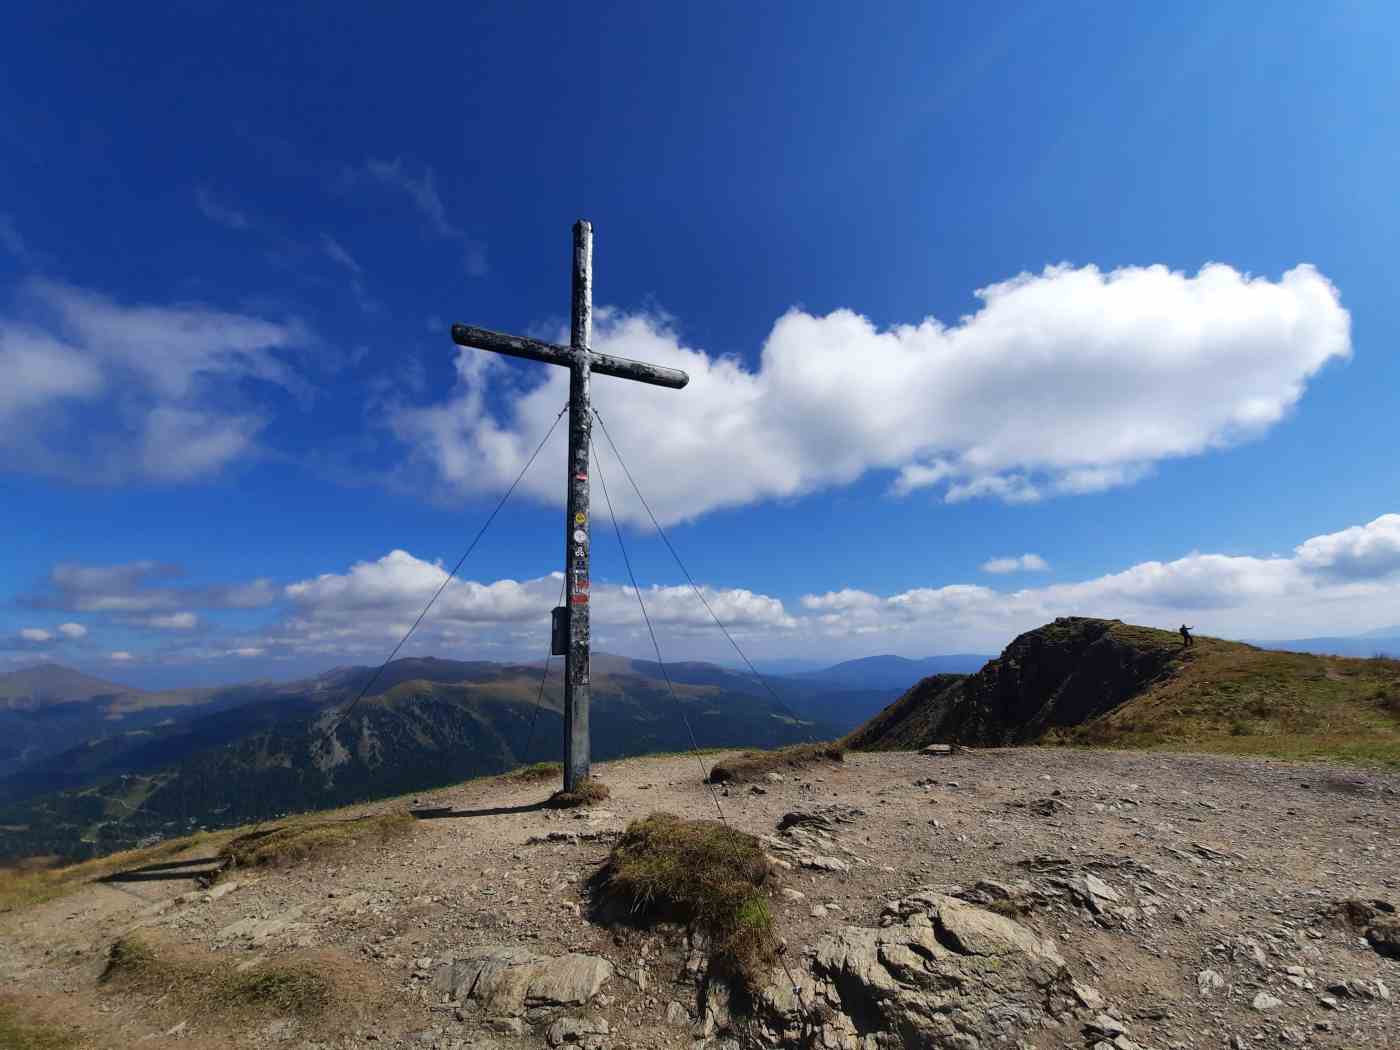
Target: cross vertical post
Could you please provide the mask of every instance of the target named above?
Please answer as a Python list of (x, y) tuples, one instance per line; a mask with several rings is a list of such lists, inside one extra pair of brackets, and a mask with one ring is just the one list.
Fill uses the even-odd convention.
[(590, 377), (589, 347), (591, 342), (592, 306), (592, 224), (581, 219), (573, 226), (573, 248), (568, 439), (568, 469), (566, 510), (565, 585), (568, 626), (564, 673), (564, 791), (573, 791), (590, 773), (589, 703), (590, 699), (590, 495), (588, 475), (591, 436)]
[(595, 373), (679, 390), (689, 382), (686, 372), (597, 352), (591, 348), (592, 296), (592, 224), (581, 219), (574, 224), (570, 343), (567, 347), (456, 323), (451, 331), (454, 344), (569, 368), (569, 433), (566, 492), (565, 601), (567, 616), (564, 680), (564, 790), (573, 791), (590, 773), (589, 703), (590, 699), (590, 572), (591, 538), (589, 467), (591, 435), (590, 381)]

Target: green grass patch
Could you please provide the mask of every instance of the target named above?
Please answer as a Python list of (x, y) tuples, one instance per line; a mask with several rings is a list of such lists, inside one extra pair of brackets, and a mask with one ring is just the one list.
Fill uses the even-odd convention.
[(230, 868), (263, 866), (290, 867), (331, 853), (383, 844), (411, 833), (416, 823), (410, 815), (401, 812), (337, 820), (307, 820), (255, 830), (233, 838), (218, 852)]
[(716, 763), (712, 768), (708, 778), (710, 783), (747, 783), (762, 780), (766, 773), (802, 770), (826, 763), (843, 763), (846, 748), (842, 742), (827, 742), (801, 744), (770, 750), (751, 750)]
[(776, 940), (773, 931), (768, 892), (773, 873), (758, 838), (715, 821), (682, 819), (670, 813), (658, 812), (631, 823), (613, 849), (600, 875), (601, 892), (624, 905), (638, 917), (688, 923), (709, 939), (712, 966), (750, 991), (758, 986), (776, 958)]
[(0, 1050), (69, 1050), (79, 1045), (78, 1040), (71, 1030), (25, 1017), (16, 1006), (0, 1000)]

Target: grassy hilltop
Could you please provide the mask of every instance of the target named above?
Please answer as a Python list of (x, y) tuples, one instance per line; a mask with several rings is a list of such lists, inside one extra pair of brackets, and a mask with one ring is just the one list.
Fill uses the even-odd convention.
[(894, 751), (940, 741), (984, 745), (1028, 743), (1070, 744), (1251, 754), (1295, 758), (1329, 758), (1400, 765), (1400, 660), (1381, 657), (1362, 659), (1264, 650), (1246, 644), (1205, 637), (1185, 649), (1178, 634), (1109, 620), (1064, 617), (1015, 639), (999, 657), (971, 676), (938, 675), (925, 679), (847, 739), (852, 748)]

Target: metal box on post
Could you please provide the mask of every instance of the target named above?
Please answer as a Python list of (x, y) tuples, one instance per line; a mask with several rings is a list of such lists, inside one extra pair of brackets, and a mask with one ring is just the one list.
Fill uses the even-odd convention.
[(565, 606), (559, 606), (552, 609), (551, 632), (551, 655), (558, 656), (566, 655), (568, 650), (570, 634), (570, 625), (569, 608)]

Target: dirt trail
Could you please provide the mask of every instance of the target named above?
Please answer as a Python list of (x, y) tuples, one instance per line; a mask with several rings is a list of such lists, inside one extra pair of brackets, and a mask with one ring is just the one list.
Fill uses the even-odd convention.
[[(1047, 749), (1009, 749), (933, 758), (911, 753), (859, 754), (758, 788), (732, 787), (719, 800), (729, 823), (758, 835), (772, 835), (784, 813), (837, 803), (861, 810), (833, 834), (846, 872), (793, 869), (775, 906), (778, 930), (795, 956), (837, 925), (876, 926), (885, 901), (927, 886), (951, 893), (989, 878), (1003, 883), (1092, 871), (1120, 898), (1099, 913), (1070, 897), (1046, 901), (1021, 920), (1055, 943), (1073, 973), (1103, 993), (1143, 1048), (1249, 1046), (1400, 1047), (1400, 961), (1381, 957), (1352, 931), (1320, 916), (1320, 907), (1347, 896), (1400, 902), (1400, 774), (1232, 757)], [(361, 849), (285, 871), (235, 873), (211, 895), (186, 880), (93, 884), (68, 897), (0, 916), (0, 982), (40, 1009), (66, 1005), (92, 1035), (87, 1045), (191, 1046), (200, 1035), (238, 1046), (542, 1046), (539, 1033), (481, 1032), (441, 1003), (426, 978), (438, 961), (484, 944), (519, 945), (548, 957), (575, 951), (609, 958), (618, 970), (598, 1006), (611, 1020), (609, 1047), (685, 1047), (705, 1036), (692, 985), (684, 982), (685, 949), (673, 935), (622, 933), (588, 922), (585, 883), (607, 854), (611, 833), (655, 809), (695, 818), (718, 818), (693, 755), (605, 763), (595, 769), (613, 797), (589, 815), (540, 808), (553, 785), (479, 781), (422, 795), (412, 806), (425, 817), (408, 840)], [(397, 1008), (311, 1026), (279, 1019), (215, 1032), (193, 1016), (176, 1035), (166, 1036), (171, 1015), (136, 997), (112, 997), (96, 983), (112, 941), (137, 926), (232, 961), (256, 965), (294, 951), (340, 953), (390, 989)], [(1225, 988), (1202, 994), (1200, 972), (1219, 973)], [(411, 808), (401, 800), (362, 807), (366, 813)], [(1251, 1005), (1261, 991), (1281, 1001), (1263, 1011)], [(1362, 983), (1340, 996), (1327, 988), (1349, 980)]]

